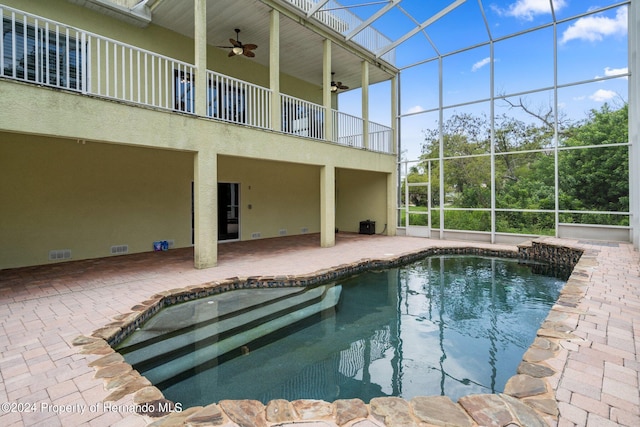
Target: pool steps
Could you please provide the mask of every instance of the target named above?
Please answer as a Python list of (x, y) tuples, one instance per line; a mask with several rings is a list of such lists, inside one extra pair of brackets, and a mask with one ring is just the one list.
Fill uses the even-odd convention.
[[(331, 284), (305, 290), (295, 289), (283, 289), (253, 290), (248, 298), (240, 298), (232, 292), (223, 295), (234, 299), (234, 303), (225, 306), (224, 302), (212, 298), (194, 301), (174, 307), (182, 310), (178, 312), (178, 319), (173, 320), (171, 314), (159, 313), (138, 331), (117, 347), (127, 362), (155, 384), (170, 380), (193, 369), (215, 362), (216, 358), (239, 348), (252, 341), (335, 306), (338, 302), (342, 287)], [(189, 303), (194, 315), (189, 319), (185, 312), (189, 311)], [(188, 327), (186, 322), (192, 322), (197, 321)]]

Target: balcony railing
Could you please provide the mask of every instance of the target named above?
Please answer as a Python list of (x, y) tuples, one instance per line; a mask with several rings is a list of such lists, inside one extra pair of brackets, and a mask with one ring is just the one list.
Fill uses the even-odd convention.
[(392, 129), (386, 126), (373, 122), (369, 122), (369, 145), (368, 150), (386, 153), (393, 153), (393, 148)]
[(358, 117), (343, 113), (333, 110), (334, 118), (334, 130), (333, 141), (341, 145), (349, 146), (359, 148), (364, 148), (363, 138), (364, 136), (364, 120)]
[(295, 135), (308, 137), (316, 139), (324, 139), (324, 116), (325, 110), (323, 106), (282, 94), (281, 93), (282, 130), (287, 133)]
[(269, 129), (271, 128), (271, 113), (270, 115), (272, 93), (269, 89), (236, 79), (216, 72), (208, 71), (207, 110), (207, 116), (213, 118), (239, 124), (243, 124), (255, 127)]
[[(327, 1), (317, 0), (285, 0), (289, 3), (307, 14), (322, 1), (323, 5), (312, 15), (316, 19), (335, 31), (345, 36), (362, 25), (364, 21), (338, 1), (332, 0)], [(370, 26), (366, 26), (359, 32), (353, 36), (352, 40), (364, 48), (375, 54), (392, 43), (390, 39), (375, 29)], [(395, 64), (395, 50), (392, 49), (381, 57), (391, 64)]]
[[(195, 115), (194, 65), (143, 49), (4, 6), (0, 6), (3, 28), (0, 38), (0, 77), (8, 78), (156, 108)], [(333, 110), (333, 135), (325, 136), (325, 107), (281, 93), (282, 131), (289, 134), (387, 153), (394, 153), (390, 128), (369, 122), (369, 144), (363, 144), (364, 120)], [(272, 90), (212, 71), (207, 71), (207, 118), (265, 129), (272, 129)]]

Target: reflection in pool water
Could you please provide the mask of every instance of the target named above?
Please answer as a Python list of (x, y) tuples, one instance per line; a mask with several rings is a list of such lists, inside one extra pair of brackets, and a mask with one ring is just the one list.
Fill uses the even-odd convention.
[[(164, 396), (185, 406), (202, 405), (226, 399), (256, 399), (266, 403), (273, 399), (318, 399), (329, 401), (359, 397), (367, 403), (372, 397), (397, 396), (407, 399), (421, 395), (446, 395), (455, 401), (461, 396), (474, 393), (501, 392), (507, 380), (512, 376), (563, 285), (564, 279), (533, 273), (542, 266), (502, 259), (462, 256), (429, 257), (404, 267), (362, 274), (314, 292), (340, 296), (336, 306), (325, 302), (320, 312), (251, 341), (245, 340), (231, 351), (225, 350), (216, 358), (207, 350), (206, 356), (192, 357), (202, 348), (214, 347), (226, 337), (220, 332), (213, 341), (200, 340), (180, 350), (166, 351), (151, 363), (131, 363), (163, 390)], [(154, 372), (165, 370), (174, 363), (168, 358), (198, 360), (186, 369), (169, 369), (170, 374), (153, 379)], [(276, 298), (279, 304), (291, 307), (290, 293), (300, 300), (300, 292), (288, 289)], [(248, 330), (234, 314), (221, 319), (230, 322), (241, 335)], [(255, 323), (267, 326), (273, 319), (256, 318)], [(222, 295), (237, 302), (232, 293)], [(306, 298), (317, 305), (318, 298)], [(189, 321), (175, 316), (175, 322)], [(265, 308), (272, 313), (275, 307)], [(175, 331), (188, 329), (173, 327)], [(189, 356), (178, 356), (187, 351)]]

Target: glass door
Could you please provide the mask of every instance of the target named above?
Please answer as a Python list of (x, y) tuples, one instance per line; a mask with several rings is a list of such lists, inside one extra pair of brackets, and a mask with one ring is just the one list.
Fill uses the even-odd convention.
[(218, 183), (218, 241), (231, 240), (239, 240), (239, 190), (240, 186), (239, 183)]

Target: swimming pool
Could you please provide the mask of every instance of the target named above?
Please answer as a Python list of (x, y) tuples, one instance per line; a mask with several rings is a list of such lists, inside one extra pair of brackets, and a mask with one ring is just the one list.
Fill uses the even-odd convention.
[[(256, 290), (246, 290), (244, 296), (232, 292), (167, 308), (153, 318), (119, 347), (126, 360), (161, 389), (167, 398), (187, 406), (200, 405), (224, 399), (254, 399), (266, 402), (278, 398), (290, 400), (305, 398), (331, 401), (356, 397), (366, 401), (373, 397), (391, 395), (408, 398), (420, 395), (446, 395), (455, 400), (463, 394), (501, 392), (505, 383), (515, 372), (525, 350), (531, 344), (540, 325), (564, 284), (564, 280), (534, 273), (540, 264), (524, 264), (516, 260), (463, 256), (437, 256), (401, 267), (361, 274), (355, 277), (306, 291), (294, 288), (258, 290), (271, 296), (259, 296)], [(166, 343), (176, 339), (185, 340), (183, 344), (165, 347)], [(255, 316), (255, 310), (262, 310), (267, 317)], [(213, 330), (225, 321), (228, 327)]]

